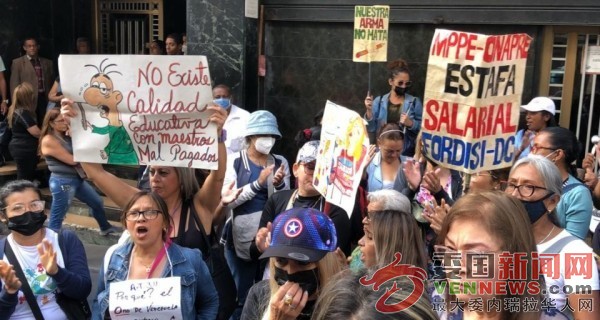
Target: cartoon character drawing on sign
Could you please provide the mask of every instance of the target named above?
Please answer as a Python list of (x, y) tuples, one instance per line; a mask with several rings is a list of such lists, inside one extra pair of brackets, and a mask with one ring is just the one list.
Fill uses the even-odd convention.
[(111, 67), (116, 67), (116, 64), (112, 64), (102, 65), (109, 59), (106, 58), (97, 66), (89, 64), (84, 65), (87, 67), (94, 67), (98, 72), (92, 76), (90, 83), (90, 87), (85, 90), (83, 96), (85, 102), (91, 106), (99, 108), (101, 117), (108, 120), (108, 125), (102, 126), (98, 126), (91, 124), (86, 120), (85, 113), (81, 105), (79, 104), (82, 116), (82, 123), (84, 130), (92, 127), (92, 133), (103, 135), (109, 134), (109, 142), (100, 153), (102, 159), (108, 159), (107, 164), (113, 164), (134, 165), (138, 164), (138, 159), (131, 140), (121, 120), (118, 105), (122, 100), (123, 96), (121, 92), (114, 89), (113, 81), (107, 74), (114, 73), (122, 75), (119, 71), (106, 71)]
[(332, 166), (333, 171), (331, 176), (334, 194), (338, 193), (336, 189), (339, 191), (340, 197), (347, 196), (351, 196), (354, 178), (361, 179), (360, 175), (356, 176), (361, 164), (364, 160), (366, 153), (366, 149), (362, 143), (366, 137), (366, 130), (363, 121), (359, 116), (351, 119), (344, 139), (340, 139), (336, 142), (337, 146), (341, 145), (341, 151), (337, 157), (336, 165)]

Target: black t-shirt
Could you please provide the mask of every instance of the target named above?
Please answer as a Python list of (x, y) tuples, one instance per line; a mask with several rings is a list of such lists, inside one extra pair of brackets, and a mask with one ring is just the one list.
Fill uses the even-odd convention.
[(38, 149), (38, 138), (30, 134), (27, 129), (33, 126), (37, 125), (36, 118), (30, 111), (23, 109), (18, 109), (14, 111), (12, 122), (12, 138), (10, 144), (10, 148), (15, 148), (21, 150), (27, 150), (29, 151)]
[[(329, 210), (325, 210), (325, 200), (322, 196), (304, 197), (298, 195), (293, 203), (292, 208), (298, 208), (305, 207), (323, 211), (327, 214), (335, 225), (337, 236), (337, 244), (347, 256), (351, 253), (350, 242), (351, 234), (350, 220), (347, 213), (340, 207), (333, 205), (328, 205)], [(259, 228), (266, 227), (268, 222), (273, 222), (277, 215), (285, 211), (289, 201), (295, 190), (284, 190), (275, 193), (268, 199), (263, 210), (259, 226)], [(250, 250), (252, 258), (257, 259), (261, 255), (253, 240)]]

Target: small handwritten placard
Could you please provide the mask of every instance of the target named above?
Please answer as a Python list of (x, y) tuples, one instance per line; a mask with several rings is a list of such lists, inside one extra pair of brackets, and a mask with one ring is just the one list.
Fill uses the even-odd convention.
[(110, 314), (112, 319), (126, 320), (139, 320), (143, 319), (164, 320), (175, 320), (182, 319), (181, 302), (181, 290), (180, 277), (171, 277), (167, 278), (163, 278), (136, 280), (128, 280), (120, 282), (110, 283), (109, 308)]

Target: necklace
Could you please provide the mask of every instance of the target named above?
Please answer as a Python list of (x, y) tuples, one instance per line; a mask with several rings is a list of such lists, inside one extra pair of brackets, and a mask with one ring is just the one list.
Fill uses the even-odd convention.
[(537, 243), (539, 244), (544, 243), (552, 233), (555, 228), (554, 224), (552, 228), (550, 231), (546, 236), (546, 237), (539, 242)]
[(151, 265), (147, 265), (143, 263), (140, 261), (141, 264), (145, 267), (145, 271), (147, 274), (150, 273), (151, 269)]

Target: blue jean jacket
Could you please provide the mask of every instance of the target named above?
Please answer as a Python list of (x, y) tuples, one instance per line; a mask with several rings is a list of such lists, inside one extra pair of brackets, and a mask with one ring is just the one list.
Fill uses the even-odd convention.
[[(215, 319), (218, 311), (218, 295), (208, 268), (202, 258), (202, 253), (197, 249), (184, 248), (172, 242), (167, 251), (172, 265), (173, 276), (179, 276), (181, 280), (181, 307), (183, 319)], [(129, 268), (130, 256), (133, 246), (133, 242), (130, 241), (116, 248), (112, 255), (106, 272), (102, 268), (99, 274), (98, 293), (92, 308), (92, 320), (102, 320), (109, 306), (109, 298), (110, 282), (126, 281)], [(171, 265), (167, 263), (161, 277), (165, 278), (171, 276)]]
[[(368, 121), (367, 128), (367, 132), (377, 132), (381, 127), (387, 123), (387, 117), (389, 98), (390, 93), (384, 94), (386, 95), (376, 97), (373, 102), (373, 119), (364, 119)], [(423, 107), (421, 101), (417, 98), (407, 93), (406, 92), (404, 103), (402, 107), (402, 113), (408, 112), (408, 116), (413, 122), (413, 126), (407, 129), (412, 131), (417, 135), (421, 126)]]

